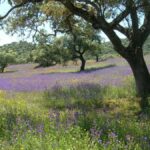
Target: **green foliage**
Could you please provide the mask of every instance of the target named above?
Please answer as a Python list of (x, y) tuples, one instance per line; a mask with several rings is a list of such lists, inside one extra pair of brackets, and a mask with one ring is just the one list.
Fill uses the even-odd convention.
[(6, 53), (10, 51), (11, 51), (16, 54), (15, 57), (16, 57), (15, 60), (16, 58), (16, 63), (25, 63), (32, 62), (32, 50), (33, 50), (35, 46), (31, 43), (29, 43), (25, 41), (19, 41), (21, 42), (16, 43), (18, 42), (12, 42), (14, 43), (4, 45), (0, 47), (0, 52), (6, 52)]
[(12, 52), (14, 51), (10, 51), (8, 52), (0, 52), (0, 72), (4, 72), (4, 70), (7, 66), (7, 65), (15, 62), (16, 53)]
[(59, 63), (65, 65), (66, 65), (66, 63), (72, 59), (72, 53), (70, 49), (68, 49), (68, 46), (67, 48), (65, 44), (66, 42), (65, 36), (64, 38), (63, 36), (59, 38), (55, 38), (53, 42), (53, 49), (56, 51), (57, 55), (58, 59), (59, 57)]
[(32, 52), (33, 56), (33, 58), (34, 62), (39, 63), (39, 66), (47, 67), (50, 66), (57, 64), (58, 60), (56, 55), (55, 54), (55, 53), (52, 48), (51, 46), (47, 46), (47, 49), (43, 48), (38, 48)]
[(101, 49), (100, 44), (100, 40), (101, 40), (99, 35), (91, 26), (91, 25), (81, 21), (80, 19), (72, 18), (75, 22), (75, 24), (72, 24), (68, 32), (60, 37), (53, 37), (49, 36), (46, 31), (42, 30), (40, 30), (40, 31), (36, 38), (38, 45), (36, 49), (32, 54), (33, 54), (33, 58), (35, 62), (39, 63), (40, 66), (49, 66), (54, 65), (58, 63), (65, 64), (70, 60), (79, 59), (81, 60), (82, 65), (84, 60), (85, 62), (84, 54), (85, 56), (87, 52), (87, 55), (91, 55), (99, 57), (100, 51)]
[(87, 58), (91, 56), (94, 56), (99, 57), (99, 56), (101, 52), (101, 38), (99, 34), (100, 33), (93, 29), (91, 25), (78, 18), (72, 17), (73, 18), (68, 18), (70, 19), (69, 21), (72, 21), (73, 19), (74, 24), (71, 22), (70, 23), (70, 27), (68, 24), (68, 30), (66, 33), (63, 37), (63, 43), (62, 47), (63, 47), (70, 50), (70, 53), (72, 57), (72, 60), (77, 60), (78, 58), (81, 62), (81, 65), (80, 70), (84, 70), (86, 61), (86, 57)]
[(69, 61), (71, 58), (71, 54), (70, 50), (69, 50), (65, 47), (63, 45), (64, 40), (63, 37), (59, 38), (54, 38), (52, 42), (46, 41), (49, 39), (46, 37), (39, 36), (37, 37), (41, 37), (37, 39), (38, 43), (38, 45), (34, 51), (32, 52), (33, 58), (34, 61), (40, 64), (38, 65), (41, 66), (46, 67), (50, 66), (55, 65), (59, 63), (60, 64), (66, 65), (67, 61)]

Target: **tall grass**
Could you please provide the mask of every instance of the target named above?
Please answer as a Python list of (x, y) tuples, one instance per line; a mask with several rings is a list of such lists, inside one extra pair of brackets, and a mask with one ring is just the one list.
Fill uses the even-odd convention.
[(13, 96), (9, 93), (0, 92), (0, 150), (71, 150), (113, 150), (111, 149), (120, 150), (150, 150), (150, 123), (149, 118), (146, 117), (138, 118), (137, 113), (140, 109), (138, 102), (139, 100), (135, 96), (134, 86), (133, 82), (128, 80), (128, 84), (126, 88), (125, 86), (119, 87), (102, 87), (96, 84), (80, 84), (76, 86), (66, 87), (57, 86), (52, 89), (54, 90), (37, 93), (13, 93)]

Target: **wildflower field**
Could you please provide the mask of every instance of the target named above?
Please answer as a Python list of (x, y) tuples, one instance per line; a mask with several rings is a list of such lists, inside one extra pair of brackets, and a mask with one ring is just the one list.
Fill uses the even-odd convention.
[[(41, 91), (48, 90), (56, 86), (65, 86), (74, 85), (80, 83), (86, 84), (89, 83), (93, 84), (97, 84), (101, 86), (113, 85), (116, 86), (122, 85), (124, 84), (126, 79), (132, 75), (132, 72), (126, 61), (120, 58), (109, 58), (111, 59), (97, 63), (93, 61), (91, 61), (87, 62), (86, 69), (84, 72), (79, 72), (79, 68), (80, 62), (76, 66), (71, 63), (67, 66), (55, 66), (43, 68), (39, 68), (35, 69), (35, 68), (37, 64), (22, 64), (9, 66), (3, 74), (0, 74), (0, 89), (2, 90), (13, 91), (21, 91), (25, 92), (30, 91)], [(150, 65), (149, 59), (148, 59), (150, 56), (147, 56), (146, 60)]]
[[(76, 66), (71, 63), (67, 66), (59, 66), (61, 65), (45, 68), (39, 68), (35, 69), (36, 64), (22, 64), (9, 66), (3, 74), (0, 74), (0, 150), (150, 150), (150, 112), (148, 109), (146, 114), (138, 114), (140, 111), (139, 100), (136, 96), (134, 83), (131, 70), (126, 62), (122, 59), (118, 57), (109, 59), (108, 60), (96, 63), (92, 61), (87, 62), (87, 67), (85, 72), (78, 72), (79, 66)], [(145, 58), (150, 70), (150, 55), (145, 56)]]

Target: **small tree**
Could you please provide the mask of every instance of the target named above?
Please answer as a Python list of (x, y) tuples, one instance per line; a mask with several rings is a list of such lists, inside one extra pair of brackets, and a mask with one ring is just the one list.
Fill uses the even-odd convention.
[(73, 61), (75, 59), (79, 59), (81, 62), (80, 71), (84, 71), (85, 69), (86, 60), (84, 56), (85, 52), (86, 52), (91, 49), (89, 42), (90, 44), (89, 40), (86, 39), (82, 37), (77, 36), (79, 37), (73, 36), (72, 38), (70, 37), (67, 42), (68, 42), (68, 47), (72, 52), (72, 57)]
[(4, 52), (0, 52), (0, 72), (3, 73), (5, 68), (9, 65), (8, 64), (16, 62), (15, 61), (15, 57), (14, 53), (8, 52), (9, 53)]
[(46, 37), (43, 37), (43, 39), (41, 35), (39, 40), (38, 38), (38, 43), (39, 43), (37, 48), (33, 51), (32, 56), (33, 54), (33, 60), (38, 63), (39, 63), (39, 66), (46, 67), (58, 64), (61, 64), (66, 65), (66, 62), (69, 60), (71, 60), (71, 54), (69, 50), (65, 47), (63, 45), (63, 37), (59, 38), (55, 38), (50, 41), (49, 42), (48, 37), (44, 36)]
[[(34, 62), (39, 63), (39, 66), (42, 67), (46, 67), (51, 66), (57, 64), (57, 58), (55, 57), (53, 49), (51, 44), (49, 44), (48, 39), (49, 41), (48, 37), (44, 36), (43, 36), (40, 34), (39, 33), (36, 37), (36, 41), (38, 44), (34, 51), (32, 52), (33, 60)], [(45, 31), (41, 31), (42, 33)]]
[(91, 41), (90, 43), (92, 50), (88, 51), (88, 54), (91, 58), (91, 56), (94, 57), (96, 62), (99, 62), (99, 58), (101, 54), (102, 56), (102, 50), (101, 52), (102, 48), (102, 47), (101, 43), (96, 40)]
[[(68, 16), (66, 27), (69, 30), (66, 32), (68, 37), (64, 40), (66, 40), (66, 47), (72, 51), (72, 59), (74, 60), (79, 59), (81, 62), (80, 71), (84, 71), (85, 70), (85, 66), (86, 62), (85, 55), (87, 53), (91, 53), (95, 51), (95, 54), (97, 50), (100, 50), (100, 39), (101, 41), (100, 35), (96, 32), (98, 31), (94, 30), (90, 24), (85, 22), (79, 18), (76, 18), (72, 16), (70, 16), (69, 18)], [(70, 21), (75, 20), (72, 22)]]
[(53, 44), (53, 50), (55, 50), (55, 54), (57, 57), (59, 61), (59, 63), (64, 65), (65, 66), (68, 64), (66, 63), (72, 59), (72, 53), (68, 48), (66, 44), (67, 44), (66, 37), (65, 36), (61, 36), (63, 37), (55, 38), (55, 41), (54, 39), (52, 46)]
[(52, 51), (52, 47), (49, 46), (46, 48), (37, 47), (33, 52), (33, 54), (32, 52), (34, 62), (39, 63), (39, 66), (42, 67), (46, 67), (51, 66), (57, 64), (57, 61)]

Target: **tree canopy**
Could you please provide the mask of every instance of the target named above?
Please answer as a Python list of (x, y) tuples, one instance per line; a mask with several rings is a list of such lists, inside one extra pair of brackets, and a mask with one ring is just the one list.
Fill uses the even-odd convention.
[(16, 54), (15, 59), (16, 60), (15, 63), (23, 63), (32, 62), (32, 51), (34, 50), (35, 46), (34, 44), (26, 42), (27, 41), (22, 41), (18, 42), (13, 42), (9, 44), (6, 44), (2, 46), (0, 46), (0, 52), (10, 53), (9, 52), (11, 51)]
[[(95, 29), (101, 29), (108, 37), (113, 44), (116, 50), (120, 55), (124, 57), (128, 57), (128, 52), (131, 46), (133, 50), (137, 48), (135, 47), (142, 47), (145, 41), (149, 34), (150, 30), (149, 23), (150, 17), (150, 9), (149, 11), (150, 3), (148, 0), (128, 0), (124, 1), (120, 0), (111, 0), (107, 1), (101, 0), (96, 1), (90, 0), (58, 0), (36, 1), (29, 1), (25, 0), (23, 1), (8, 1), (13, 5), (18, 5), (22, 3), (25, 5), (17, 9), (8, 19), (11, 26), (12, 30), (17, 29), (19, 27), (23, 27), (19, 29), (21, 29), (29, 27), (33, 30), (37, 30), (37, 26), (44, 23), (44, 21), (50, 20), (50, 25), (55, 31), (59, 31), (63, 27), (64, 29), (64, 22), (68, 22), (67, 26), (69, 24), (68, 19), (71, 15), (75, 15), (84, 18), (88, 22), (90, 22)], [(125, 47), (122, 43), (121, 40), (118, 36), (115, 31), (119, 31), (130, 41), (129, 45)], [(138, 46), (136, 44), (134, 43), (138, 43)], [(73, 20), (72, 21), (73, 24)]]
[(10, 52), (0, 52), (0, 73), (3, 73), (5, 68), (9, 65), (7, 64), (14, 63), (15, 62), (15, 58), (16, 54), (12, 51), (8, 51)]

